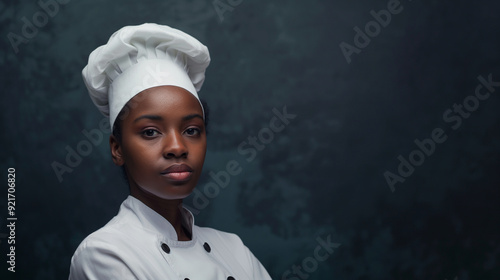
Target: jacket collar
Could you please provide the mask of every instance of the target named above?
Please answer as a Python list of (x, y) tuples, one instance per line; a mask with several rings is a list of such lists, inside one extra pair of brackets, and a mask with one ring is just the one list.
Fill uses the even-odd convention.
[[(143, 227), (150, 230), (158, 233), (163, 236), (172, 241), (177, 241), (178, 237), (176, 232), (174, 228), (169, 221), (139, 200), (133, 196), (129, 195), (125, 201), (122, 204), (121, 208), (126, 211), (130, 211), (136, 216)], [(191, 235), (193, 240), (195, 239), (194, 224), (194, 219), (193, 214), (188, 210), (183, 205), (181, 209), (182, 221), (183, 225), (188, 231)]]

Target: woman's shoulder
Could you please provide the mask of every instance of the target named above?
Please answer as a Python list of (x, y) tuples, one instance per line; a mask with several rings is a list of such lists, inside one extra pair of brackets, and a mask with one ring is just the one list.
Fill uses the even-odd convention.
[(132, 220), (128, 217), (119, 214), (112, 218), (107, 224), (90, 234), (80, 243), (75, 252), (75, 256), (85, 252), (92, 252), (115, 248), (121, 248), (128, 247), (129, 244), (141, 242), (134, 237), (141, 236), (154, 235), (154, 233), (149, 232), (139, 226)]
[[(135, 262), (135, 256), (139, 254), (147, 248), (151, 247), (149, 243), (154, 239), (147, 236), (149, 232), (140, 229), (132, 224), (128, 224), (120, 220), (112, 219), (106, 225), (87, 236), (79, 245), (72, 256), (70, 271), (70, 279), (131, 279), (126, 277), (134, 274), (128, 264)], [(144, 238), (136, 238), (141, 235)]]
[[(88, 235), (87, 237), (83, 239), (79, 246), (80, 247), (87, 247), (96, 244), (104, 243), (108, 243), (121, 240), (127, 236), (126, 232), (132, 229), (124, 223), (117, 223), (112, 220), (102, 227)], [(122, 238), (116, 238), (120, 236)]]

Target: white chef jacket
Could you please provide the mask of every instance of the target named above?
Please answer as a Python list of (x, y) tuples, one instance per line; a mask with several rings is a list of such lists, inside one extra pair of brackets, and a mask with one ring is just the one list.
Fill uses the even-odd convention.
[(197, 280), (227, 279), (246, 280), (254, 279), (261, 280), (271, 279), (266, 270), (245, 245), (237, 235), (194, 225), (193, 214), (183, 207), (182, 211), (185, 227), (192, 233), (192, 241), (178, 241), (176, 232), (171, 224), (163, 217), (134, 197), (128, 196), (121, 206), (118, 214), (102, 228), (93, 233), (83, 240), (72, 257), (69, 280), (139, 279), (143, 280), (147, 279), (156, 280), (164, 279)]

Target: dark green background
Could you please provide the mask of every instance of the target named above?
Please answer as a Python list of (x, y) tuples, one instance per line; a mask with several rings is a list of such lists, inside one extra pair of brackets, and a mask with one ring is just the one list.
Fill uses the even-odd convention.
[[(15, 53), (7, 37), (10, 32), (22, 35), (22, 16), (31, 19), (42, 8), (34, 1), (0, 2), (1, 122), (0, 175), (6, 181), (7, 167), (16, 167), (16, 217), (16, 274), (7, 272), (5, 238), (0, 239), (0, 279), (67, 279), (71, 255), (82, 239), (112, 218), (127, 195), (127, 188), (117, 167), (111, 164), (107, 136), (60, 183), (50, 165), (55, 161), (64, 163), (68, 147), (75, 148), (85, 137), (81, 131), (96, 129), (102, 117), (91, 102), (81, 79), (81, 72), (91, 51), (104, 43), (114, 31), (125, 25), (153, 22), (174, 26), (192, 35), (209, 47), (212, 59), (201, 94), (209, 103), (212, 110), (208, 153), (200, 188), (210, 181), (209, 171), (218, 172), (231, 160), (237, 160), (244, 169), (195, 217), (197, 224), (237, 233), (266, 267), (274, 279), (280, 279), (284, 272), (313, 254), (317, 236), (342, 244), (307, 279), (497, 279), (500, 275), (500, 205), (499, 200), (500, 172), (500, 88), (486, 100), (455, 130), (442, 118), (445, 111), (474, 93), (478, 76), (492, 74), (493, 80), (500, 81), (499, 3), (492, 1), (401, 1), (403, 10), (348, 63), (339, 48), (341, 42), (353, 44), (354, 26), (363, 27), (373, 19), (369, 12), (387, 8), (388, 1), (243, 1), (219, 18), (210, 0), (173, 1), (74, 1), (59, 6), (60, 11)], [(414, 140), (428, 138), (434, 128), (442, 128), (448, 137), (404, 183), (398, 183), (392, 193), (383, 176), (384, 171), (397, 172), (399, 154), (406, 158), (416, 147)], [(237, 149), (238, 145), (267, 126), (275, 108), (280, 110), (284, 107), (297, 117), (248, 163)], [(7, 191), (6, 186), (0, 192), (0, 233), (6, 233)]]

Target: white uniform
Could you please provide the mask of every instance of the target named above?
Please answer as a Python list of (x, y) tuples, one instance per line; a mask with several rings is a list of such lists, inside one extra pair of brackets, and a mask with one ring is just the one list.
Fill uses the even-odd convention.
[(208, 228), (196, 227), (192, 214), (187, 209), (183, 208), (183, 215), (185, 227), (192, 232), (192, 241), (178, 241), (176, 232), (170, 223), (163, 217), (134, 197), (130, 196), (122, 203), (118, 215), (102, 228), (88, 236), (78, 247), (71, 260), (70, 280), (90, 279), (94, 280), (113, 279), (149, 279), (153, 280), (168, 279), (192, 280), (223, 279), (255, 279), (262, 280), (271, 279), (266, 270), (243, 243), (237, 235)]

